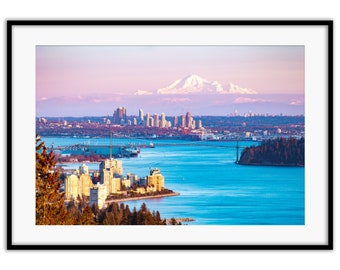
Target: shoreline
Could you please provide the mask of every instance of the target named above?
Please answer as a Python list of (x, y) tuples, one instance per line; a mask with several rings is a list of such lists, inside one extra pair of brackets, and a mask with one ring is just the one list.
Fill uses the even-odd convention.
[(304, 167), (304, 165), (287, 164), (271, 163), (244, 163), (236, 162), (234, 163), (238, 165), (253, 166), (264, 166), (281, 167)]
[(107, 200), (105, 201), (105, 205), (109, 204), (110, 203), (116, 203), (128, 201), (143, 200), (152, 199), (156, 199), (166, 197), (178, 196), (181, 194), (178, 192), (172, 192), (174, 193), (165, 194), (151, 195), (147, 196), (133, 197), (127, 198), (115, 199)]

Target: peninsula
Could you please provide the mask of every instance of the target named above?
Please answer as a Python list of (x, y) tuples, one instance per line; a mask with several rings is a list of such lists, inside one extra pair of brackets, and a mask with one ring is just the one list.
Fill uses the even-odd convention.
[(257, 146), (247, 147), (242, 151), (240, 159), (235, 163), (242, 165), (249, 165), (272, 166), (297, 166), (301, 167), (304, 166), (304, 138), (297, 139), (292, 137), (290, 138), (282, 138), (270, 139), (262, 141), (261, 145)]

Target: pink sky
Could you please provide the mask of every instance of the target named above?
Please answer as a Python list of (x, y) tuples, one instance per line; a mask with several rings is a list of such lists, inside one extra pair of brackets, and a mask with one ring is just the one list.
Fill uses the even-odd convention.
[[(90, 115), (110, 115), (116, 107), (123, 106), (128, 107), (125, 103), (129, 103), (131, 113), (137, 111), (145, 103), (146, 99), (141, 100), (142, 104), (136, 99), (135, 93), (139, 91), (155, 93), (157, 89), (165, 87), (177, 80), (191, 74), (196, 74), (210, 81), (217, 81), (222, 84), (233, 83), (241, 87), (253, 89), (263, 97), (259, 98), (250, 97), (239, 99), (250, 103), (263, 102), (270, 109), (270, 99), (265, 98), (274, 94), (284, 94), (292, 96), (286, 101), (286, 105), (303, 106), (304, 84), (304, 46), (298, 46), (36, 46), (36, 84), (37, 116), (58, 116), (54, 114), (73, 116)], [(225, 97), (225, 104), (237, 104), (237, 97)], [(160, 98), (150, 94), (148, 101), (155, 98), (154, 103)], [(167, 113), (172, 113), (170, 108)]]

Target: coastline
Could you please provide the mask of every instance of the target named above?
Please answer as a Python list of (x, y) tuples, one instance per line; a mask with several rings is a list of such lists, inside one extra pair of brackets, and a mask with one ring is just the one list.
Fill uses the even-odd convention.
[(304, 165), (292, 164), (287, 164), (271, 163), (244, 163), (236, 162), (234, 163), (238, 165), (253, 166), (264, 166), (281, 167), (304, 167)]
[(125, 198), (117, 199), (107, 200), (105, 201), (105, 205), (109, 204), (110, 203), (116, 203), (128, 201), (142, 200), (162, 198), (165, 197), (179, 196), (181, 194), (177, 192), (172, 192), (174, 193), (164, 194), (153, 195), (145, 196), (135, 197)]

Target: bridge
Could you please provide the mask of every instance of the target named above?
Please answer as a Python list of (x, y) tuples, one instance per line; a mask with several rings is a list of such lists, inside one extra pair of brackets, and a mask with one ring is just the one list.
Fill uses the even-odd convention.
[[(245, 145), (240, 141), (234, 140), (236, 141), (192, 141), (172, 142), (165, 140), (158, 140), (154, 143), (150, 140), (134, 138), (113, 138), (93, 138), (76, 144), (57, 146), (52, 145), (48, 150), (59, 151), (63, 154), (74, 154), (78, 155), (95, 154), (112, 157), (113, 156), (119, 157), (126, 156), (135, 156), (139, 154), (139, 149), (141, 148), (168, 147), (184, 146), (189, 147), (205, 147), (228, 148), (232, 148), (236, 150), (236, 162), (239, 162), (239, 149), (243, 149), (250, 146), (249, 144)], [(255, 144), (259, 142), (252, 142)]]
[(50, 151), (59, 151), (63, 154), (69, 154), (82, 155), (95, 154), (107, 156), (129, 156), (138, 154), (139, 148), (152, 148), (155, 146), (151, 141), (133, 138), (92, 138), (78, 143), (66, 145), (62, 145), (56, 146), (52, 144), (48, 149)]
[[(201, 147), (206, 147), (225, 148), (232, 148), (236, 150), (236, 164), (239, 160), (239, 149), (243, 149), (247, 147), (250, 147), (250, 145), (240, 145), (238, 140), (232, 141), (222, 141), (218, 140), (216, 141), (191, 141), (190, 143), (190, 141), (183, 143), (166, 143), (154, 144), (157, 146), (182, 146)], [(220, 144), (211, 144), (214, 142), (232, 142), (236, 143), (232, 145)], [(260, 142), (254, 142), (253, 144), (254, 146)]]
[(153, 148), (154, 144), (150, 141), (146, 140), (131, 138), (115, 138), (110, 141), (109, 139), (105, 138), (98, 138), (96, 139), (90, 139), (86, 141), (79, 143), (68, 145), (55, 146), (53, 145), (49, 147), (49, 149), (54, 150), (75, 150), (83, 148), (93, 147), (104, 148), (111, 148), (109, 147), (115, 148), (119, 147), (120, 148), (130, 148), (134, 147), (143, 148)]

